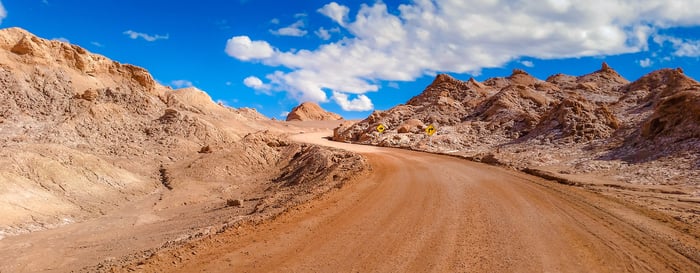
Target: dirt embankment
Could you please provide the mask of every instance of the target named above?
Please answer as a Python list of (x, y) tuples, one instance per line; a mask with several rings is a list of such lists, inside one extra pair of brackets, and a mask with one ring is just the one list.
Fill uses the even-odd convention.
[(292, 142), (285, 137), (263, 131), (250, 134), (227, 147), (210, 146), (189, 158), (173, 164), (166, 164), (162, 166), (158, 182), (168, 186), (142, 198), (120, 204), (114, 209), (105, 211), (102, 216), (45, 230), (5, 238), (0, 241), (0, 253), (5, 259), (0, 265), (0, 271), (17, 272), (68, 271), (81, 269), (90, 272), (100, 272), (117, 265), (147, 257), (164, 249), (168, 249), (240, 226), (254, 224), (276, 217), (290, 208), (310, 201), (330, 191), (341, 187), (366, 173), (368, 165), (364, 158), (355, 153), (316, 145)]

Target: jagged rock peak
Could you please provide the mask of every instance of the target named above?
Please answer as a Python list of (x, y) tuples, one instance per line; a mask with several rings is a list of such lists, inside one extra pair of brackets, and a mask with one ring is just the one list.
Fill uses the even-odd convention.
[(623, 77), (612, 68), (605, 62), (603, 62), (600, 69), (595, 71), (589, 74), (584, 75), (577, 78), (577, 82), (583, 82), (581, 83), (589, 82), (593, 82), (600, 87), (606, 86), (605, 89), (609, 89), (613, 86), (615, 86), (629, 83), (629, 81)]
[(666, 68), (654, 71), (642, 77), (628, 85), (626, 89), (629, 91), (640, 90), (656, 90), (661, 88), (665, 96), (679, 91), (693, 89), (700, 89), (700, 83), (691, 78), (690, 78), (683, 74), (683, 70), (678, 68), (674, 69)]
[(470, 79), (466, 83), (472, 87), (480, 88), (484, 88), (485, 86), (481, 83), (477, 81), (472, 77), (470, 77)]
[(530, 75), (527, 72), (521, 69), (513, 69), (510, 77), (512, 77), (516, 75)]
[(595, 72), (600, 73), (605, 73), (618, 75), (620, 74), (616, 71), (605, 62), (602, 62), (601, 68), (597, 71)]
[(432, 85), (436, 85), (445, 82), (454, 83), (458, 83), (462, 81), (460, 81), (447, 74), (438, 74), (434, 80), (431, 84)]
[(305, 102), (292, 109), (286, 118), (286, 121), (296, 121), (319, 120), (339, 120), (343, 119), (340, 115), (327, 111), (320, 107), (317, 103), (311, 102)]

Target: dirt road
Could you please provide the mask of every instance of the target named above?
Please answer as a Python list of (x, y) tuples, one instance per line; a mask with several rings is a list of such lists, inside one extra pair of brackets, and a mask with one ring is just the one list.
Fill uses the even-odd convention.
[(324, 144), (365, 153), (375, 169), (371, 176), (262, 225), (234, 230), (156, 255), (132, 268), (147, 272), (509, 272), (700, 272), (698, 229), (694, 228), (679, 231), (668, 224), (648, 217), (644, 212), (580, 189), (561, 185), (518, 173), (450, 157), (400, 150), (332, 143), (321, 139), (322, 134), (298, 135), (297, 140)]

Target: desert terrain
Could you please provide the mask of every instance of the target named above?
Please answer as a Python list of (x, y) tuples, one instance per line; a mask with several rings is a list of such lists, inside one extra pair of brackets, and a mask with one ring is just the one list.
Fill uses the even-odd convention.
[(340, 186), (368, 168), (364, 158), (346, 151), (293, 142), (286, 138), (288, 133), (315, 130), (306, 125), (273, 121), (250, 109), (234, 109), (213, 102), (206, 93), (195, 88), (173, 90), (157, 83), (145, 69), (115, 62), (74, 45), (41, 38), (18, 28), (0, 30), (0, 90), (0, 147), (0, 252), (5, 256), (0, 263), (0, 272), (63, 272), (77, 270), (104, 260), (128, 258), (131, 254), (220, 231), (236, 223), (269, 219), (294, 205), (316, 197), (322, 193)]
[[(682, 69), (664, 69), (630, 82), (604, 63), (599, 70), (583, 76), (556, 75), (541, 81), (518, 69), (509, 77), (462, 81), (442, 74), (416, 98), (386, 111), (377, 111), (362, 121), (346, 121), (310, 102), (291, 111), (286, 121), (271, 120), (252, 109), (236, 109), (213, 102), (206, 92), (194, 88), (172, 89), (157, 83), (145, 69), (115, 62), (77, 46), (38, 37), (20, 28), (0, 29), (0, 243), (0, 272), (557, 272), (700, 272), (700, 133), (700, 84), (684, 75)], [(437, 130), (433, 136), (425, 132), (430, 124)]]

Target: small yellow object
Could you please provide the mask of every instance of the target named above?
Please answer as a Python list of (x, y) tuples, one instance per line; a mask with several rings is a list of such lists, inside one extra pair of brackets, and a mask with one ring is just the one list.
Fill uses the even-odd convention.
[(376, 128), (376, 129), (379, 133), (383, 133), (386, 129), (386, 128), (383, 124), (379, 124)]
[(434, 125), (433, 126), (432, 124), (428, 126), (425, 130), (426, 133), (430, 136), (431, 136), (436, 133), (437, 130)]

